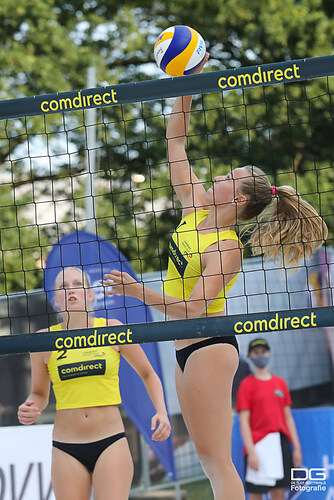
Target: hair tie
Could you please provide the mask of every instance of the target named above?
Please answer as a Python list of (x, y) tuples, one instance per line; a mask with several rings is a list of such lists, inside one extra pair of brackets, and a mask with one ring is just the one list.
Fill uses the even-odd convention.
[(272, 186), (271, 188), (272, 192), (272, 194), (274, 197), (277, 193), (277, 189), (276, 186)]

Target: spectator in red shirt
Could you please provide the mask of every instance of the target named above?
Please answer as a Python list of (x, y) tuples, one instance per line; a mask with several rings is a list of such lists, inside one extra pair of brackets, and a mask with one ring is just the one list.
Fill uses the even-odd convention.
[[(236, 409), (240, 418), (240, 428), (244, 446), (246, 474), (246, 490), (249, 494), (249, 500), (261, 500), (264, 493), (270, 492), (272, 500), (284, 500), (284, 490), (290, 487), (290, 471), (292, 467), (300, 467), (302, 463), (302, 457), (301, 448), (295, 424), (291, 412), (291, 398), (286, 382), (281, 378), (270, 373), (268, 366), (270, 359), (270, 348), (268, 343), (265, 339), (259, 338), (251, 341), (249, 345), (248, 356), (254, 367), (254, 375), (248, 375), (242, 382), (237, 393), (237, 405)], [(277, 457), (269, 457), (281, 466), (282, 473), (280, 478), (266, 476), (268, 469), (265, 464), (266, 458), (261, 457), (258, 443), (270, 435), (269, 439), (278, 439)], [(279, 470), (279, 466), (274, 467), (275, 473)], [(275, 447), (270, 449), (271, 456)], [(293, 454), (291, 448), (291, 442), (293, 446)], [(252, 473), (257, 470), (257, 474)]]

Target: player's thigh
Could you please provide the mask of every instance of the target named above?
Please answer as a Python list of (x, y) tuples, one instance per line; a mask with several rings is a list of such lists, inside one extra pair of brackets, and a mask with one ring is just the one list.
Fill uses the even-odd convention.
[(176, 376), (181, 408), (187, 425), (190, 429), (192, 438), (196, 446), (209, 449), (213, 447), (218, 449), (221, 445), (221, 450), (229, 452), (232, 423), (232, 411), (231, 394), (233, 378), (238, 365), (238, 354), (236, 348), (227, 344), (215, 344), (194, 351), (188, 358), (184, 373), (176, 371)]
[(56, 500), (90, 500), (92, 487), (91, 475), (85, 466), (75, 458), (63, 451), (53, 447), (52, 452), (52, 463), (51, 472), (53, 489), (55, 494)]
[(133, 476), (133, 463), (127, 439), (123, 438), (108, 446), (103, 452), (96, 463), (93, 473), (93, 483), (95, 500), (110, 500), (111, 497), (114, 500), (128, 500), (131, 485)]
[(178, 364), (176, 362), (175, 371), (175, 380), (176, 390), (181, 411), (183, 419), (188, 431), (190, 438), (193, 440), (190, 417), (188, 416), (189, 412), (187, 403), (186, 390), (185, 376)]

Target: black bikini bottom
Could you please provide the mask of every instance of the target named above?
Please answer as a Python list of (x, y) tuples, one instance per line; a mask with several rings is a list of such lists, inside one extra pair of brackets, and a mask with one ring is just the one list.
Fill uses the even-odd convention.
[(73, 457), (83, 464), (90, 472), (93, 472), (96, 463), (98, 459), (105, 449), (113, 444), (120, 439), (126, 437), (124, 432), (122, 432), (111, 436), (94, 442), (86, 443), (69, 443), (54, 441), (52, 443), (54, 447), (65, 452)]
[(237, 341), (235, 335), (230, 336), (216, 337), (203, 340), (203, 341), (196, 342), (186, 347), (176, 351), (176, 359), (181, 370), (184, 371), (185, 366), (188, 358), (193, 352), (206, 346), (215, 344), (219, 343), (232, 345), (236, 348), (239, 354), (239, 349)]

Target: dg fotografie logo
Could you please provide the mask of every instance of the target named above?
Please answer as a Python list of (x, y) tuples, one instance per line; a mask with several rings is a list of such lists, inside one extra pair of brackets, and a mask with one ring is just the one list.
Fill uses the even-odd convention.
[(325, 468), (312, 468), (308, 469), (304, 467), (298, 468), (291, 468), (291, 491), (308, 492), (315, 492), (326, 491), (326, 482), (327, 476)]

